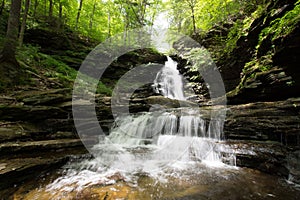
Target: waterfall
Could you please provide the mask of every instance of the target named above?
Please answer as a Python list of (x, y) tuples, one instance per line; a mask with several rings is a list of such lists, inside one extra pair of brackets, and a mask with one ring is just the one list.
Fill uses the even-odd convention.
[[(179, 162), (214, 162), (220, 164), (221, 158), (218, 148), (217, 143), (221, 139), (222, 120), (216, 119), (210, 120), (202, 118), (199, 107), (194, 107), (190, 108), (178, 108), (160, 111), (138, 113), (128, 116), (119, 116), (115, 121), (115, 125), (111, 130), (109, 135), (92, 149), (96, 152), (96, 157), (100, 158), (110, 167), (129, 171), (138, 169), (144, 172), (151, 173), (151, 171), (156, 170), (162, 167), (169, 167), (173, 164)], [(183, 79), (176, 68), (178, 64), (169, 57), (163, 68), (158, 73), (154, 82), (153, 89), (160, 93), (165, 97), (180, 100), (185, 100), (183, 89)]]
[[(181, 174), (180, 170), (196, 170), (199, 163), (215, 167), (226, 166), (221, 161), (222, 157), (220, 151), (220, 147), (218, 143), (221, 138), (223, 124), (221, 119), (210, 117), (210, 119), (203, 117), (199, 107), (192, 107), (188, 108), (176, 108), (158, 111), (137, 113), (133, 115), (125, 116), (119, 116), (115, 121), (115, 126), (111, 128), (109, 136), (100, 139), (100, 142), (92, 148), (94, 158), (85, 160), (80, 163), (71, 164), (66, 167), (67, 171), (65, 176), (58, 179), (48, 186), (49, 191), (59, 188), (64, 191), (73, 190), (75, 186), (79, 189), (97, 184), (112, 184), (115, 182), (110, 178), (117, 174), (125, 179), (125, 181), (131, 182), (138, 179), (139, 174), (143, 174), (160, 180), (164, 177), (173, 176), (180, 178)], [(164, 96), (173, 99), (184, 100), (184, 98), (182, 78), (176, 68), (177, 63), (168, 57), (165, 67), (157, 74), (153, 87)]]
[[(220, 140), (221, 136), (221, 129), (223, 125), (220, 120), (216, 119), (212, 120), (204, 120), (201, 115), (199, 107), (191, 108), (179, 108), (152, 112), (138, 113), (133, 116), (120, 117), (116, 119), (116, 126), (111, 129), (110, 135), (106, 138), (105, 142), (94, 147), (95, 151), (100, 152), (99, 156), (109, 158), (107, 162), (116, 164), (120, 159), (118, 155), (106, 156), (107, 152), (103, 153), (103, 144), (118, 147), (114, 151), (125, 153), (128, 160), (130, 160), (131, 165), (136, 165), (144, 170), (148, 166), (144, 166), (145, 160), (153, 163), (160, 161), (161, 165), (179, 161), (187, 162), (194, 161), (201, 161), (220, 162), (221, 158), (217, 149), (216, 142)], [(169, 57), (163, 68), (158, 72), (152, 88), (164, 96), (168, 98), (180, 100), (185, 100), (183, 89), (183, 78), (177, 69), (177, 63)], [(143, 159), (139, 161), (140, 157), (136, 158), (136, 155), (131, 155), (127, 150), (134, 148), (142, 148), (148, 153), (143, 153)], [(123, 170), (127, 166), (122, 166)]]
[[(155, 162), (159, 161), (161, 165), (168, 165), (173, 162), (182, 161), (180, 162), (201, 161), (219, 162), (221, 158), (218, 152), (216, 142), (220, 139), (220, 135), (209, 132), (216, 129), (220, 129), (221, 124), (219, 123), (215, 124), (211, 123), (207, 124), (207, 121), (201, 118), (199, 112), (191, 110), (187, 114), (186, 109), (184, 113), (178, 113), (174, 110), (172, 110), (161, 112), (143, 113), (133, 117), (129, 116), (124, 118), (118, 118), (117, 121), (118, 126), (114, 127), (104, 143), (116, 146), (119, 153), (121, 152), (127, 154), (128, 163), (144, 170), (148, 167), (144, 165), (145, 160), (155, 163)], [(130, 156), (127, 151), (136, 148), (143, 148), (145, 152), (143, 152), (143, 159), (138, 158), (134, 155)], [(100, 144), (94, 147), (94, 150), (99, 150), (101, 156), (103, 157), (107, 152), (103, 154), (103, 144)], [(114, 156), (109, 159), (109, 162), (118, 162), (119, 157)], [(126, 170), (126, 165), (121, 168)]]
[(169, 57), (166, 58), (169, 59), (165, 62), (165, 66), (162, 69), (157, 75), (155, 80), (154, 81), (154, 89), (156, 92), (161, 94), (166, 97), (173, 99), (184, 100), (186, 99), (184, 95), (183, 89), (183, 85), (182, 76), (177, 69), (177, 62), (176, 62)]

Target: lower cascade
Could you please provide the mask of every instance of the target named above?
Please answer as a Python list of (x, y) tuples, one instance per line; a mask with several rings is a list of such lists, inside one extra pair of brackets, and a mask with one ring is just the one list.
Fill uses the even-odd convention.
[(218, 145), (221, 137), (221, 131), (214, 131), (221, 129), (222, 123), (217, 120), (208, 122), (200, 117), (200, 113), (186, 107), (182, 109), (173, 109), (160, 112), (148, 112), (136, 114), (135, 116), (129, 116), (117, 118), (115, 127), (113, 127), (109, 135), (101, 142), (93, 147), (94, 158), (85, 160), (78, 163), (72, 163), (66, 166), (66, 175), (58, 179), (48, 186), (49, 191), (59, 189), (65, 191), (72, 191), (75, 187), (79, 190), (85, 187), (100, 184), (108, 185), (116, 182), (110, 178), (117, 174), (122, 177), (127, 182), (135, 183), (139, 176), (142, 174), (164, 182), (166, 177), (172, 177), (181, 178), (183, 171), (195, 171), (192, 173), (198, 173), (199, 169), (196, 165), (203, 164), (209, 167), (225, 168), (229, 167), (221, 162), (222, 158), (220, 151), (222, 146)]
[[(94, 146), (93, 150), (97, 152), (97, 157), (106, 159), (104, 163), (110, 163), (109, 166), (119, 169), (139, 170), (146, 172), (151, 174), (151, 170), (156, 170), (163, 167), (168, 167), (177, 162), (204, 161), (219, 163), (221, 159), (217, 149), (216, 143), (220, 137), (219, 133), (210, 133), (210, 130), (214, 130), (217, 128), (206, 127), (206, 123), (200, 116), (194, 115), (177, 115), (171, 112), (155, 112), (153, 113), (144, 113), (134, 117), (130, 116), (117, 119), (118, 126), (112, 129), (110, 134), (103, 143)], [(118, 162), (123, 160), (123, 163)], [(117, 152), (116, 154), (111, 152)]]

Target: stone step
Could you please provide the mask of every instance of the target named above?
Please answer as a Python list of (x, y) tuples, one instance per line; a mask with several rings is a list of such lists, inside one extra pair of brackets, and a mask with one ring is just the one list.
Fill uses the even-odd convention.
[(3, 156), (11, 155), (10, 156), (14, 155), (14, 157), (18, 156), (18, 154), (22, 154), (38, 152), (60, 151), (64, 151), (65, 149), (76, 148), (83, 148), (83, 145), (80, 139), (62, 139), (58, 140), (51, 140), (37, 141), (17, 142), (9, 142), (1, 144), (0, 145), (1, 158)]
[(43, 120), (51, 118), (62, 119), (67, 119), (70, 115), (65, 111), (57, 107), (49, 106), (34, 106), (14, 105), (0, 105), (0, 120), (17, 121), (32, 121), (34, 122)]
[(288, 153), (287, 148), (283, 145), (277, 142), (263, 142), (244, 140), (230, 140), (226, 141), (220, 142), (219, 151), (223, 156), (225, 160), (230, 157), (235, 156), (236, 160), (235, 159), (235, 164), (240, 167), (246, 167), (266, 172), (272, 174), (283, 176), (287, 178), (289, 173), (289, 169), (287, 167), (287, 160)]
[[(50, 170), (59, 168), (72, 158), (79, 158), (84, 155), (88, 155), (86, 151), (82, 149), (78, 150), (68, 150), (61, 152), (43, 152), (45, 153), (39, 152), (34, 152), (28, 157), (23, 157), (8, 159), (9, 158), (0, 159), (0, 199), (1, 199), (10, 193), (13, 193), (15, 188), (17, 188), (18, 184), (22, 184), (24, 181), (32, 179), (41, 175), (41, 173), (46, 172)], [(34, 154), (37, 153), (37, 156)]]

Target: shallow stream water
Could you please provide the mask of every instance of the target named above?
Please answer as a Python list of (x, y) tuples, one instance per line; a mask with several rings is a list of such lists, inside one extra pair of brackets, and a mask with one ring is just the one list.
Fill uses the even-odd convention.
[[(238, 199), (271, 199), (294, 200), (299, 199), (300, 191), (294, 187), (286, 183), (286, 181), (275, 176), (268, 175), (255, 170), (224, 166), (215, 167), (199, 163), (191, 163), (189, 167), (185, 169), (179, 167), (167, 172), (163, 175), (159, 177), (152, 177), (142, 173), (135, 174), (130, 177), (125, 177), (118, 173), (112, 173), (109, 177), (110, 183), (104, 183), (102, 177), (98, 177), (94, 174), (92, 177), (93, 185), (86, 182), (86, 186), (79, 187), (69, 179), (65, 179), (67, 182), (55, 182), (56, 178), (65, 176), (66, 170), (59, 170), (50, 174), (41, 177), (22, 186), (14, 195), (14, 199), (31, 200), (39, 200), (43, 199), (60, 200), (89, 199), (93, 200), (104, 199), (138, 199), (142, 200), (159, 199), (183, 199), (187, 200), (216, 199), (214, 200), (225, 199), (231, 200)], [(78, 181), (83, 181), (84, 174), (76, 174)]]

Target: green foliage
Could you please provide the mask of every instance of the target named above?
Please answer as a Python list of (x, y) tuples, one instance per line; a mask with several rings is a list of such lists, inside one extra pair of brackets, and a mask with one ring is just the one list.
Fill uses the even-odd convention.
[[(277, 18), (271, 22), (269, 26), (264, 29), (263, 30), (260, 35), (258, 44), (257, 48), (261, 45), (262, 41), (268, 37), (269, 36), (271, 36), (271, 39), (274, 40), (289, 34), (290, 33), (294, 30), (296, 24), (299, 22), (300, 18), (300, 0), (298, 0), (295, 4), (295, 5), (294, 9), (286, 13), (283, 17), (279, 18)], [(278, 11), (274, 11), (275, 13)]]
[[(73, 87), (73, 83), (77, 76), (77, 71), (64, 63), (58, 60), (52, 56), (44, 54), (39, 52), (39, 47), (28, 45), (24, 45), (18, 49), (17, 54), (17, 58), (21, 64), (25, 71), (27, 71), (29, 76), (35, 74), (41, 77), (45, 77), (45, 79), (54, 80), (59, 84), (64, 87)], [(97, 89), (97, 94), (107, 95), (111, 95), (112, 89), (108, 87), (100, 81), (99, 81)], [(91, 78), (85, 78), (89, 80), (94, 82), (97, 80), (91, 80)]]
[(255, 79), (258, 73), (265, 72), (271, 70), (273, 66), (273, 62), (272, 58), (274, 54), (273, 53), (272, 51), (269, 51), (266, 55), (259, 58), (255, 58), (249, 62), (245, 64), (245, 65), (242, 72), (242, 77), (240, 83), (236, 89), (235, 93), (236, 92), (237, 92), (242, 88), (245, 86), (246, 82), (250, 82)]
[(18, 49), (17, 54), (17, 58), (22, 65), (21, 66), (25, 66), (26, 70), (30, 71), (32, 73), (36, 74), (40, 76), (44, 76), (50, 78), (58, 79), (58, 82), (65, 86), (66, 87), (71, 87), (73, 82), (76, 77), (77, 73), (77, 71), (71, 68), (62, 62), (57, 61), (57, 60), (50, 56), (39, 52), (39, 47), (37, 47), (29, 45), (23, 45), (22, 47)]
[(47, 76), (49, 78), (58, 78), (61, 83), (66, 86), (71, 86), (77, 75), (77, 71), (75, 69), (71, 68), (62, 62), (59, 61), (55, 59), (48, 55), (42, 54), (40, 52), (40, 65), (44, 67), (47, 71), (45, 72), (45, 76)]
[(204, 71), (208, 68), (214, 67), (214, 63), (209, 52), (204, 48), (193, 48), (184, 55), (183, 58), (187, 60), (189, 65), (185, 67), (189, 67), (189, 71), (195, 74), (191, 77), (190, 78), (191, 81), (198, 81), (201, 76), (201, 74), (200, 73)]
[(38, 51), (39, 53), (39, 47), (30, 45), (24, 45), (21, 47), (19, 47), (17, 53), (16, 58), (21, 61), (25, 63), (30, 66), (38, 65), (36, 61), (39, 59)]
[(247, 36), (248, 33), (252, 23), (253, 23), (255, 19), (259, 18), (264, 12), (266, 8), (267, 5), (259, 5), (255, 11), (250, 16), (246, 16), (243, 20), (238, 20), (236, 21), (228, 34), (226, 41), (226, 48), (224, 52), (228, 54), (232, 52), (232, 51), (236, 46), (238, 39), (242, 36)]
[(273, 54), (274, 53), (270, 52), (266, 54), (268, 55), (263, 56), (258, 59), (254, 59), (249, 62), (245, 64), (245, 66), (243, 70), (243, 74), (253, 74), (257, 72), (262, 72), (270, 70), (272, 67), (273, 62), (272, 58)]
[(196, 29), (206, 32), (211, 29), (215, 26), (225, 21), (233, 22), (235, 18), (252, 12), (258, 7), (257, 1), (253, 0), (248, 1), (238, 0), (222, 0), (224, 1), (216, 0), (201, 0), (203, 1), (185, 0), (181, 1), (177, 0), (169, 0), (167, 3), (171, 11), (170, 15), (171, 23), (175, 30), (187, 34), (191, 34), (192, 26), (192, 19), (191, 17), (194, 12), (196, 23)]
[(226, 48), (224, 53), (228, 53), (229, 54), (236, 46), (238, 39), (242, 36), (243, 32), (243, 29), (244, 25), (241, 20), (238, 20), (233, 26), (230, 30), (230, 31), (226, 39)]
[[(41, 29), (50, 27), (53, 31), (63, 31), (70, 30), (88, 38), (93, 40), (102, 41), (113, 35), (126, 31), (146, 25), (152, 26), (154, 20), (158, 13), (157, 11), (162, 4), (162, 0), (86, 0), (82, 0), (82, 5), (81, 10), (79, 10), (80, 0), (76, 1), (64, 0), (52, 0), (53, 4), (51, 13), (50, 0), (33, 0), (30, 5), (26, 27), (28, 29), (37, 28)], [(2, 18), (7, 13), (3, 13), (1, 17)], [(0, 27), (2, 22), (0, 21)]]
[(98, 86), (96, 92), (98, 94), (106, 95), (111, 96), (112, 94), (112, 89), (107, 87), (105, 84), (100, 81), (99, 80)]

